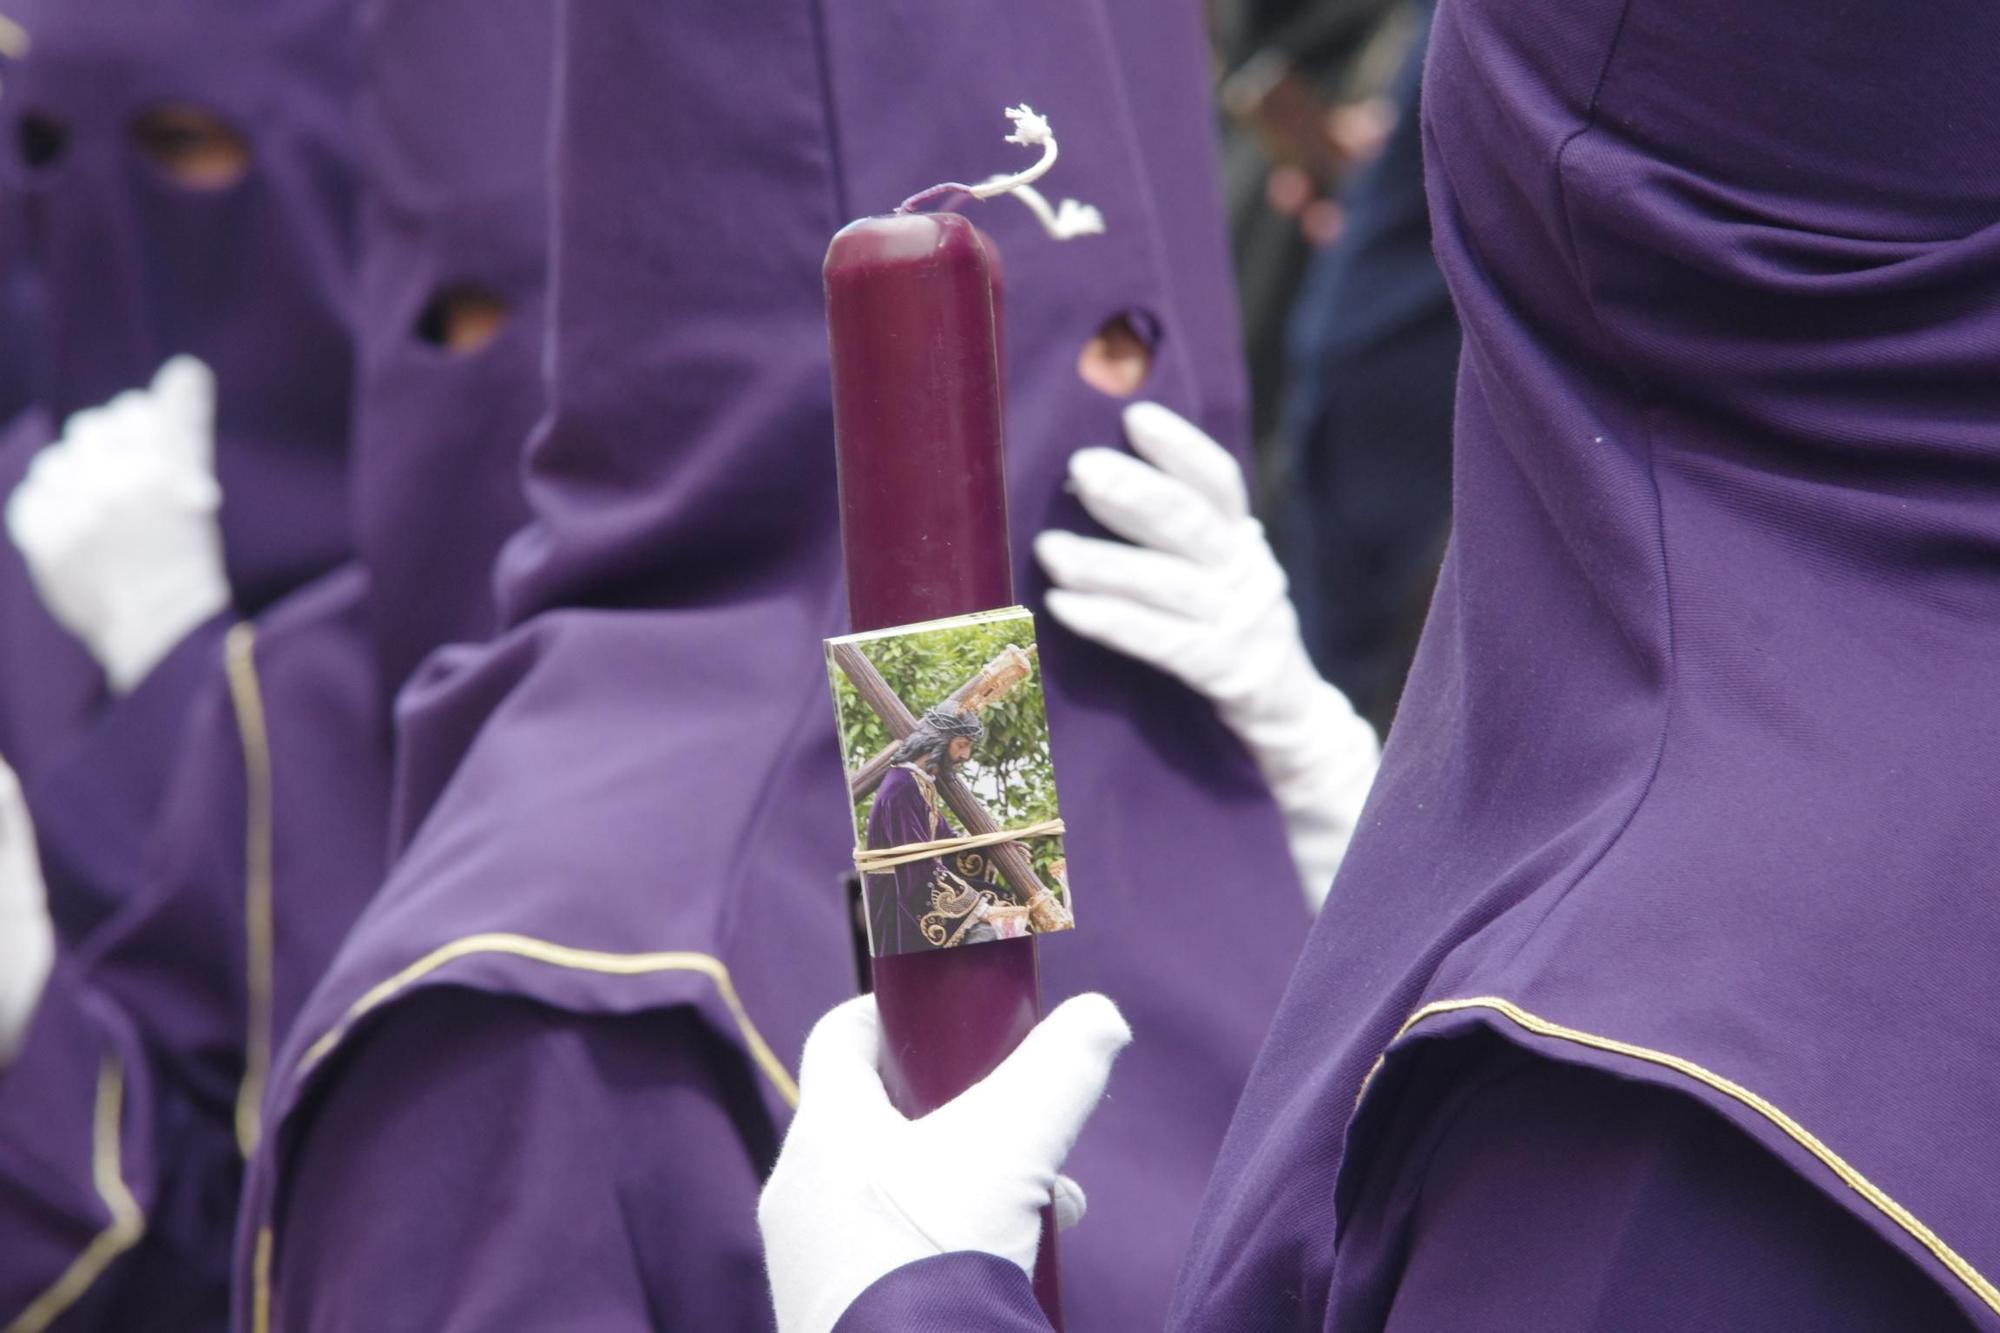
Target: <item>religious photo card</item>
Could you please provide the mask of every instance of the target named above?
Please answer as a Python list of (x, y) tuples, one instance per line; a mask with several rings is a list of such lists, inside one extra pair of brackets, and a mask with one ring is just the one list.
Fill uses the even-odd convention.
[(856, 855), (871, 952), (876, 956), (943, 949), (1071, 929), (1074, 922), (1032, 614), (1016, 607), (827, 640), (828, 668), (855, 825)]

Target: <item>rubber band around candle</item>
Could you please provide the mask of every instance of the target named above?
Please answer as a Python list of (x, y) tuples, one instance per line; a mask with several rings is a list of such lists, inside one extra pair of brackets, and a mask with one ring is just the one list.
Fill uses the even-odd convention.
[(1001, 844), (1064, 835), (1064, 820), (1056, 818), (1017, 828), (878, 849), (856, 848), (853, 859), (857, 870), (864, 875), (884, 872), (897, 866), (935, 858), (952, 853)]

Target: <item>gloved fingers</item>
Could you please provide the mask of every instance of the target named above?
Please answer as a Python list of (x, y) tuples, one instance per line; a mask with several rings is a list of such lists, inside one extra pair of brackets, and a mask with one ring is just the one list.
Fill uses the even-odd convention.
[(172, 422), (173, 436), (183, 453), (180, 461), (189, 466), (212, 472), (216, 383), (212, 370), (198, 358), (183, 354), (170, 358), (159, 369), (152, 382), (152, 392), (167, 421)]
[(1195, 489), (1227, 517), (1239, 519), (1250, 515), (1250, 503), (1243, 471), (1234, 456), (1194, 424), (1156, 402), (1133, 403), (1122, 415), (1128, 441), (1139, 456)]
[(987, 1134), (996, 1126), (1006, 1126), (1012, 1150), (1038, 1173), (1054, 1175), (1104, 1093), (1114, 1059), (1132, 1039), (1132, 1032), (1110, 998), (1091, 992), (1068, 1000), (1042, 1020), (994, 1071), (926, 1119), (949, 1140), (956, 1133)]
[(1236, 544), (1238, 524), (1192, 486), (1135, 457), (1104, 447), (1080, 449), (1070, 460), (1069, 473), (1073, 488), (1085, 509), (1110, 531), (1136, 544), (1208, 564), (1226, 562)]
[(96, 481), (107, 484), (125, 480), (124, 469), (146, 458), (153, 409), (149, 393), (134, 388), (120, 393), (94, 412), (79, 414), (65, 430), (63, 444)]
[(60, 448), (86, 436), (101, 430), (108, 417), (108, 404), (80, 410), (65, 418), (57, 440), (49, 447)]
[(190, 512), (212, 514), (219, 510), (223, 498), (219, 482), (212, 472), (178, 468), (167, 481), (166, 493), (173, 503)]
[(43, 448), (33, 459), (23, 480), (9, 497), (6, 515), (10, 537), (24, 554), (46, 554), (67, 543), (90, 508), (82, 492), (80, 471), (73, 457), (57, 444)]
[(1058, 1172), (1051, 1192), (1057, 1230), (1066, 1231), (1078, 1224), (1087, 1213), (1087, 1199), (1081, 1186), (1071, 1177)]
[(832, 1113), (851, 1115), (857, 1112), (893, 1112), (878, 1073), (880, 1041), (879, 1019), (873, 995), (862, 995), (843, 1002), (823, 1016), (810, 1032), (802, 1054), (800, 1076), (801, 1116), (809, 1106), (818, 1114)]
[(1194, 621), (1138, 604), (1121, 597), (1051, 588), (1045, 599), (1046, 610), (1060, 623), (1081, 636), (1121, 654), (1134, 658), (1184, 680), (1195, 640)]
[(1157, 609), (1205, 621), (1218, 617), (1226, 608), (1218, 605), (1218, 584), (1206, 568), (1182, 558), (1118, 542), (1089, 538), (1053, 529), (1036, 536), (1034, 553), (1053, 584), (1069, 591), (1122, 597)]

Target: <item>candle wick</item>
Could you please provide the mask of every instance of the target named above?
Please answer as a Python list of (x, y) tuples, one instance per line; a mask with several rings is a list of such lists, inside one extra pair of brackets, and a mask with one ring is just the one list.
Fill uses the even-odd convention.
[(974, 186), (952, 181), (938, 184), (908, 198), (894, 211), (899, 214), (912, 213), (920, 204), (946, 194), (964, 194), (980, 201), (1011, 193), (1028, 207), (1051, 237), (1060, 240), (1104, 232), (1105, 224), (1100, 210), (1066, 197), (1054, 208), (1032, 184), (1055, 166), (1060, 150), (1048, 120), (1025, 104), (1005, 110), (1015, 129), (1003, 141), (1043, 150), (1039, 160), (1021, 172), (997, 175)]

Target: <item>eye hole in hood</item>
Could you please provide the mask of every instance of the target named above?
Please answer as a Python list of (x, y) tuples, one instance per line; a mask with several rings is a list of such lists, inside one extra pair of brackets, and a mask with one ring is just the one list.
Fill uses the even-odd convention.
[(1144, 311), (1128, 310), (1114, 315), (1105, 321), (1085, 344), (1079, 355), (1077, 371), (1084, 383), (1109, 396), (1125, 399), (1136, 395), (1150, 375), (1156, 346), (1159, 340), (1158, 321)]
[(457, 356), (472, 356), (488, 346), (502, 331), (510, 317), (510, 305), (503, 297), (477, 284), (458, 283), (441, 287), (424, 306), (415, 326), (415, 334), (420, 340)]
[(129, 133), (133, 149), (160, 169), (171, 182), (194, 191), (221, 191), (240, 183), (249, 173), (253, 158), (246, 138), (224, 118), (211, 110), (190, 104), (166, 104), (144, 111), (133, 120)]
[(62, 159), (68, 147), (69, 133), (67, 124), (44, 112), (30, 111), (23, 114), (17, 128), (17, 146), (22, 160), (29, 168), (38, 170), (53, 167)]

